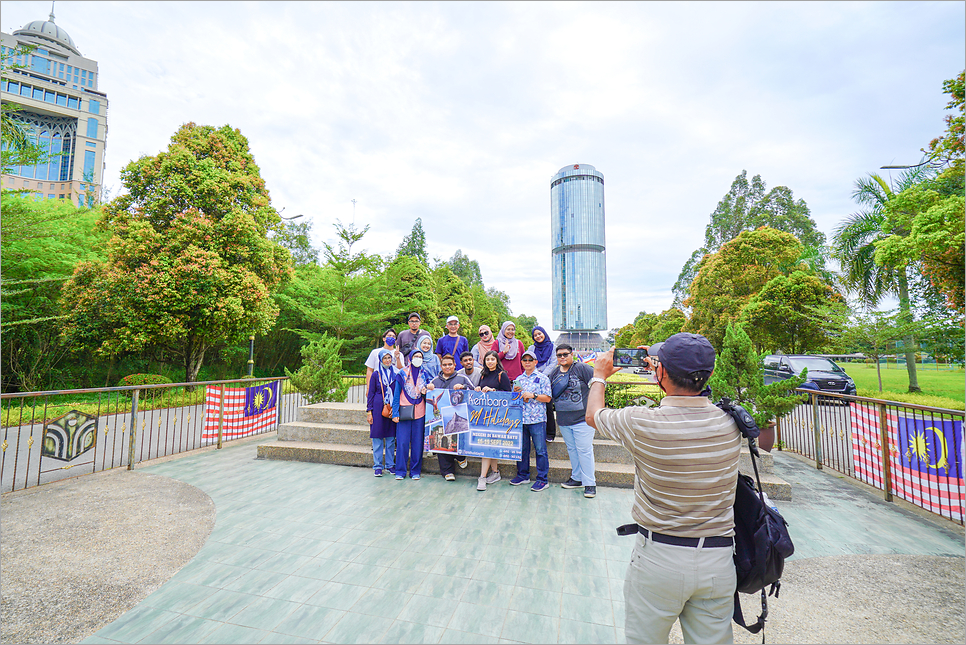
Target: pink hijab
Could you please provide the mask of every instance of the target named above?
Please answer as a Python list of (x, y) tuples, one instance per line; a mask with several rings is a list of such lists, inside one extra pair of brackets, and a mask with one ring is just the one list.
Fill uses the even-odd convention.
[(514, 359), (517, 355), (519, 343), (515, 337), (511, 339), (506, 336), (505, 333), (508, 326), (513, 326), (515, 330), (515, 323), (511, 321), (507, 321), (502, 324), (497, 340), (498, 348), (502, 349), (503, 345), (509, 342), (510, 349), (503, 355), (507, 359)]

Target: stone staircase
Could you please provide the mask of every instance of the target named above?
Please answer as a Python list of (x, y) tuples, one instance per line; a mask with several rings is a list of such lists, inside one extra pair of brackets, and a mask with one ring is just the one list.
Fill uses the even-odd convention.
[[(298, 421), (282, 424), (278, 427), (278, 440), (258, 445), (257, 458), (335, 464), (371, 468), (373, 463), (366, 412), (364, 404), (344, 403), (320, 403), (299, 408)], [(634, 465), (630, 454), (616, 442), (598, 436), (594, 442), (597, 485), (631, 488), (634, 484)], [(774, 474), (772, 456), (762, 450), (759, 470), (764, 491), (773, 500), (791, 500), (791, 486)], [(549, 481), (554, 482), (565, 482), (571, 474), (569, 457), (563, 439), (559, 436), (547, 445), (550, 461)], [(467, 469), (457, 469), (457, 476), (475, 480), (480, 473), (479, 459), (470, 457)], [(755, 477), (746, 445), (740, 457), (739, 470)], [(428, 455), (424, 460), (422, 471), (426, 474), (439, 474), (438, 459)], [(517, 474), (514, 463), (500, 461), (499, 466), (502, 477), (508, 480)], [(535, 463), (531, 468), (531, 477), (535, 476)], [(531, 462), (535, 458), (531, 451)]]

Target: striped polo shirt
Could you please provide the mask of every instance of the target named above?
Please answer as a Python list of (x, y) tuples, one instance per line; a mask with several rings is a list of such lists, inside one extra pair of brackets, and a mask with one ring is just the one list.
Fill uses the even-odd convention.
[(632, 454), (635, 462), (635, 500), (631, 515), (638, 524), (654, 532), (683, 537), (734, 536), (733, 511), (740, 445), (740, 432), (731, 417), (702, 396), (665, 396), (657, 408), (631, 407), (617, 410), (601, 409), (595, 415), (596, 426), (601, 433), (619, 443)]

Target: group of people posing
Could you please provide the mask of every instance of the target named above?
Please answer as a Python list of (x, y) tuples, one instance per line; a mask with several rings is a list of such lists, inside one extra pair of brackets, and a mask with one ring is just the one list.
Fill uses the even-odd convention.
[[(558, 428), (566, 445), (573, 471), (562, 488), (584, 488), (584, 497), (595, 498), (596, 488), (593, 446), (594, 431), (585, 420), (592, 367), (575, 360), (573, 349), (568, 345), (555, 346), (544, 328), (537, 326), (532, 330), (534, 344), (527, 348), (515, 336), (515, 323), (506, 321), (495, 336), (488, 325), (479, 326), (479, 341), (471, 347), (467, 338), (459, 334), (460, 322), (455, 315), (446, 320), (447, 333), (434, 342), (429, 332), (421, 329), (421, 316), (414, 312), (408, 318), (408, 328), (398, 334), (391, 328), (384, 331), (382, 347), (373, 350), (366, 361), (367, 413), (373, 449), (374, 475), (378, 477), (391, 470), (397, 480), (421, 478), (427, 392), (437, 389), (519, 392), (523, 401), (523, 440), (521, 460), (516, 463), (516, 475), (509, 483), (516, 486), (530, 482), (530, 449), (534, 448), (537, 474), (530, 490), (537, 493), (548, 487), (549, 462), (547, 442), (554, 439)], [(455, 481), (455, 467), (467, 468), (466, 457), (437, 453), (440, 473), (446, 481)], [(497, 460), (483, 458), (477, 488), (481, 491), (501, 480)]]

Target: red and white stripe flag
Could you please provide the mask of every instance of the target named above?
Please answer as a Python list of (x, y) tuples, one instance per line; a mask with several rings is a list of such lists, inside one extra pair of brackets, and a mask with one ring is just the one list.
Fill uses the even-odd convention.
[[(897, 496), (938, 514), (956, 520), (963, 520), (966, 500), (962, 460), (956, 449), (962, 441), (962, 420), (941, 417), (937, 418), (912, 411), (902, 416), (892, 409), (887, 409), (886, 418), (892, 493)], [(879, 409), (875, 405), (856, 402), (851, 407), (852, 442), (854, 471), (857, 478), (880, 489), (884, 488), (882, 472), (882, 451), (879, 424)]]
[[(268, 384), (242, 388), (206, 386), (205, 411), (202, 439), (209, 441), (217, 440), (219, 428), (219, 419), (223, 416), (222, 438), (226, 440), (253, 435), (270, 429), (276, 425), (278, 412), (277, 400), (279, 391), (278, 380)], [(224, 409), (220, 406), (224, 396)]]

